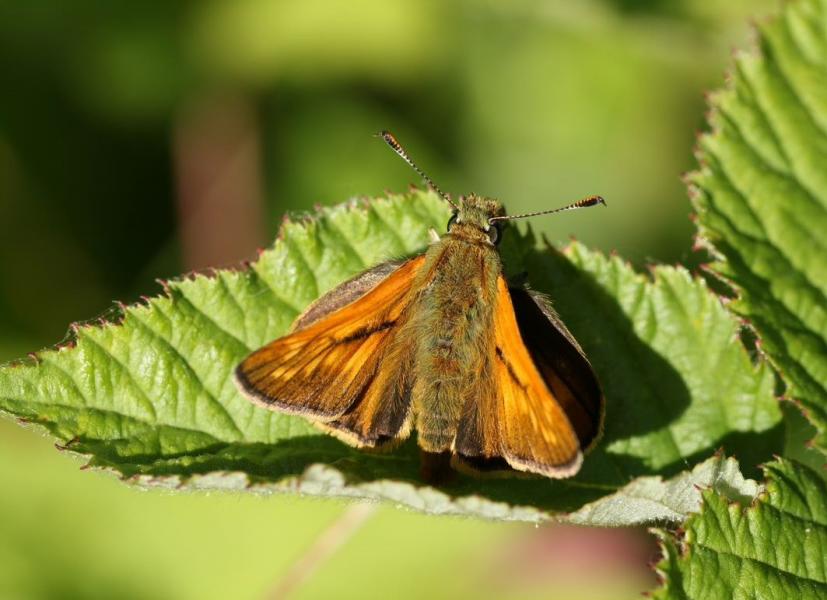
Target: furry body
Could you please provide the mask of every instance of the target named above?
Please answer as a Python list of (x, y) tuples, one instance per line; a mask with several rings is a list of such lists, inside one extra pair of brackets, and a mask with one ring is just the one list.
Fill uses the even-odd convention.
[(414, 425), (419, 435), (420, 446), (428, 452), (440, 452), (452, 449), (460, 419), (466, 406), (471, 410), (483, 393), (480, 388), (493, 385), (488, 357), (492, 355), (493, 338), (491, 333), (496, 305), (497, 279), (501, 272), (500, 257), (488, 241), (476, 239), (473, 228), (456, 224), (452, 231), (429, 249), (421, 278), (427, 278), (432, 268), (433, 275), (429, 285), (424, 288), (417, 300), (418, 308), (400, 334), (415, 341), (416, 378), (413, 382), (411, 399)]

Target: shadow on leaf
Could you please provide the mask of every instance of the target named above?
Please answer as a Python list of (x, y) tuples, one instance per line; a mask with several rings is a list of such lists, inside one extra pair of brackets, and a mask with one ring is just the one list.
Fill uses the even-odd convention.
[[(531, 250), (534, 240), (520, 240), (502, 249), (505, 262), (526, 269), (532, 287), (549, 295), (565, 323), (580, 342), (598, 374), (608, 402), (604, 434), (595, 451), (588, 456), (580, 473), (571, 480), (553, 480), (537, 477), (476, 478), (460, 474), (439, 489), (453, 497), (480, 495), (492, 500), (553, 511), (568, 511), (606, 495), (640, 475), (671, 476), (710, 456), (718, 447), (737, 455), (747, 469), (768, 458), (779, 445), (783, 432), (780, 424), (769, 432), (733, 432), (688, 456), (680, 456), (675, 445), (668, 446), (668, 427), (682, 416), (691, 403), (691, 394), (679, 372), (638, 334), (622, 306), (592, 275), (555, 250)], [(126, 464), (114, 457), (113, 464), (126, 475), (142, 474), (155, 476), (210, 473), (216, 471), (244, 471), (257, 483), (274, 483), (303, 474), (310, 465), (325, 464), (339, 471), (349, 486), (386, 480), (424, 486), (419, 477), (419, 454), (415, 439), (410, 439), (392, 453), (373, 453), (356, 450), (327, 435), (301, 435), (270, 444), (212, 444), (191, 453), (165, 457), (132, 455)], [(107, 465), (107, 443), (84, 442), (84, 449), (98, 456), (96, 464)]]

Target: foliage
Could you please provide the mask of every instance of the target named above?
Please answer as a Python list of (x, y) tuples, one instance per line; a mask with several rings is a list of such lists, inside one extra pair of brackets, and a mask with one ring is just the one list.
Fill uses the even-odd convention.
[[(431, 512), (474, 514), (495, 518), (536, 520), (598, 500), (642, 475), (672, 476), (722, 446), (750, 466), (781, 450), (782, 419), (773, 394), (773, 376), (766, 364), (753, 364), (738, 340), (738, 325), (704, 283), (680, 268), (657, 267), (649, 279), (622, 262), (572, 243), (563, 254), (537, 245), (533, 235), (511, 231), (501, 250), (511, 272), (527, 271), (533, 287), (551, 294), (558, 310), (590, 356), (609, 400), (604, 439), (574, 480), (529, 479), (480, 481), (463, 477), (437, 491), (418, 482), (418, 452), (413, 439), (392, 454), (370, 454), (354, 450), (313, 428), (306, 420), (255, 407), (235, 389), (231, 375), (236, 364), (251, 350), (284, 333), (295, 316), (322, 292), (379, 260), (421, 251), (429, 228), (443, 229), (448, 214), (434, 193), (414, 193), (321, 210), (317, 217), (286, 223), (274, 246), (241, 271), (222, 270), (164, 283), (166, 294), (132, 307), (121, 306), (117, 320), (73, 326), (71, 338), (58, 349), (40, 352), (33, 363), (12, 365), (0, 370), (0, 408), (26, 420), (47, 427), (67, 449), (91, 456), (90, 465), (109, 468), (138, 483), (161, 486), (271, 490), (387, 498)], [(616, 514), (614, 524), (647, 522), (653, 515)]]
[(760, 337), (761, 348), (782, 374), (788, 386), (787, 395), (800, 402), (819, 431), (818, 444), (826, 449), (827, 401), (827, 240), (827, 113), (827, 3), (821, 0), (790, 3), (779, 18), (760, 24), (760, 53), (738, 55), (729, 88), (712, 96), (711, 121), (713, 132), (701, 138), (699, 157), (703, 167), (689, 178), (694, 189), (700, 237), (719, 258), (710, 267), (734, 285), (739, 296), (729, 307), (750, 322)]
[[(827, 4), (823, 0), (807, 0), (788, 4), (780, 17), (760, 25), (760, 53), (738, 55), (729, 88), (712, 96), (711, 123), (714, 131), (701, 139), (701, 170), (691, 176), (701, 239), (717, 257), (710, 269), (732, 284), (738, 296), (729, 306), (750, 323), (758, 335), (760, 347), (779, 370), (787, 386), (787, 394), (799, 404), (818, 431), (814, 446), (825, 451), (827, 416), (827, 256), (823, 234), (827, 226)], [(705, 490), (700, 514), (691, 516), (679, 535), (662, 533), (665, 556), (659, 567), (666, 580), (657, 595), (662, 598), (821, 598), (827, 593), (827, 569), (823, 549), (827, 543), (825, 488), (822, 459), (814, 462), (821, 473), (791, 460), (778, 460), (766, 466), (767, 491), (752, 502), (730, 502), (714, 489)], [(791, 421), (791, 429), (802, 429)]]
[(679, 537), (663, 534), (665, 557), (657, 567), (664, 579), (664, 585), (654, 596), (663, 599), (714, 598), (791, 598), (812, 599), (823, 598), (827, 593), (827, 557), (823, 550), (827, 544), (827, 507), (824, 502), (827, 492), (826, 481), (806, 466), (785, 460), (778, 460), (765, 467), (767, 478), (766, 490), (753, 501), (733, 501), (713, 489), (704, 490), (702, 510), (687, 520)]
[[(818, 592), (824, 489), (814, 473), (788, 460), (769, 464), (766, 487), (743, 477), (735, 460), (709, 455), (719, 447), (738, 457), (747, 475), (773, 452), (795, 454), (806, 428), (787, 410), (782, 425), (764, 352), (819, 432), (815, 446), (825, 449), (827, 415), (824, 268), (826, 119), (825, 1), (809, 0), (788, 5), (780, 19), (759, 25), (761, 54), (738, 55), (731, 87), (712, 96), (712, 134), (701, 138), (701, 171), (691, 176), (701, 239), (716, 255), (711, 270), (731, 283), (738, 296), (728, 304), (758, 335), (754, 365), (738, 343), (739, 327), (704, 285), (679, 268), (657, 267), (648, 278), (621, 262), (572, 243), (562, 254), (512, 232), (503, 249), (512, 272), (528, 271), (532, 285), (549, 293), (599, 370), (610, 400), (606, 436), (575, 480), (464, 481), (436, 490), (418, 483), (415, 444), (392, 455), (366, 456), (321, 435), (303, 421), (249, 407), (230, 384), (229, 369), (245, 352), (283, 332), (295, 314), (326, 288), (378, 260), (421, 250), (429, 225), (441, 230), (446, 217), (432, 196), (378, 199), (365, 208), (336, 207), (284, 228), (280, 241), (247, 269), (169, 281), (165, 296), (109, 312), (105, 322), (75, 325), (63, 348), (0, 370), (0, 410), (45, 427), (66, 447), (140, 485), (289, 491), (386, 498), (426, 510), (524, 520), (554, 518), (587, 524), (679, 523), (706, 502), (678, 536), (665, 532), (664, 597)], [(67, 38), (65, 6), (52, 1), (31, 10), (9, 5), (0, 36), (7, 60), (0, 136), (0, 215), (11, 227), (0, 244), (0, 354), (10, 355), (112, 296), (138, 297), (152, 275), (177, 272), (168, 147), (187, 111), (213, 101), (203, 77), (262, 109), (266, 197), (281, 210), (406, 182), (411, 173), (347, 145), (388, 120), (413, 144), (423, 165), (439, 164), (438, 180), (458, 189), (458, 163), (478, 190), (501, 193), (518, 211), (540, 208), (523, 202), (599, 190), (626, 208), (594, 223), (583, 234), (596, 244), (622, 246), (625, 256), (678, 256), (681, 234), (659, 207), (677, 207), (669, 175), (679, 170), (700, 87), (715, 68), (717, 30), (735, 3), (664, 8), (661, 2), (614, 1), (626, 11), (648, 6), (662, 14), (694, 13), (694, 21), (606, 19), (597, 12), (525, 6), (454, 12), (445, 4), (418, 11), (399, 3), (357, 14), (344, 28), (324, 15), (260, 10), (258, 0), (177, 8), (145, 5), (103, 11), (88, 1), (72, 8), (72, 21), (85, 33)], [(54, 562), (54, 547), (42, 554), (33, 522), (52, 538), (64, 523), (32, 517), (6, 523), (18, 531), (4, 561), (15, 572), (33, 555), (32, 580), (41, 580), (42, 561)], [(46, 497), (82, 496), (8, 481), (12, 466), (25, 473), (12, 442), (3, 480), (9, 483), (7, 514), (20, 514)], [(62, 534), (72, 574), (90, 588), (110, 579), (75, 562), (79, 528)], [(373, 30), (393, 33), (392, 51), (373, 54), (351, 44)], [(748, 544), (795, 535), (808, 543), (786, 555)], [(288, 36), (307, 28), (329, 27), (324, 36)], [(788, 569), (787, 556), (814, 572)], [(522, 93), (529, 72), (532, 93)]]

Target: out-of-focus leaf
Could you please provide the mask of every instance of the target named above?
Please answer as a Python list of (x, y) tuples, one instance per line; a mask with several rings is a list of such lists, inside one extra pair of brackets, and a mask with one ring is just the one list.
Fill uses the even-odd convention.
[(356, 3), (339, 0), (289, 0), (278, 2), (263, 0), (235, 0), (203, 3), (196, 8), (186, 44), (207, 71), (230, 80), (262, 84), (290, 79), (306, 82), (361, 76), (378, 80), (383, 85), (398, 84), (409, 78), (435, 57), (444, 56), (440, 51), (449, 38), (440, 34), (446, 7), (437, 3), (412, 3), (399, 0), (372, 0)]

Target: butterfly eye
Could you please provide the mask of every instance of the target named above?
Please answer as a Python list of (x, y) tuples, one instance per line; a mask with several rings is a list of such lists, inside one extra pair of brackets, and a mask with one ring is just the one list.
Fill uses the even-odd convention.
[(497, 245), (499, 242), (501, 234), (501, 226), (498, 221), (489, 226), (489, 228), (486, 232), (489, 238), (489, 240), (493, 245)]
[(448, 221), (446, 230), (449, 232), (454, 224), (457, 222), (458, 214), (459, 213), (454, 212)]

